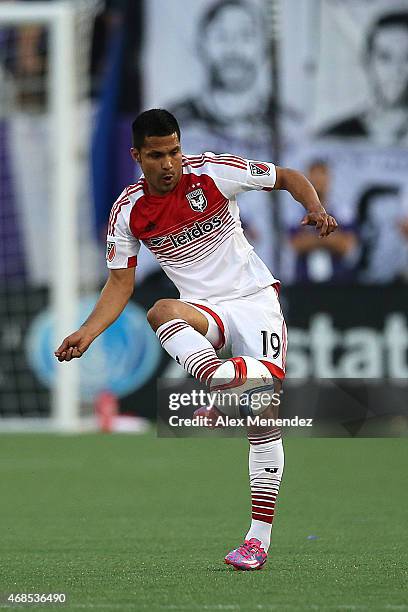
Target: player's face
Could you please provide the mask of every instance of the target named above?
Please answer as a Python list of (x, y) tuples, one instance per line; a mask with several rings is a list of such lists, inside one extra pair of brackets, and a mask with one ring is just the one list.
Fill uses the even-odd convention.
[(382, 103), (390, 107), (401, 104), (408, 94), (408, 31), (407, 27), (395, 25), (380, 30), (375, 37), (371, 57), (370, 70), (376, 93)]
[(204, 53), (214, 81), (225, 89), (239, 91), (251, 87), (257, 75), (259, 66), (262, 62), (263, 46), (262, 34), (259, 30), (252, 14), (241, 7), (224, 7), (217, 15), (207, 28), (204, 44)]
[(165, 195), (175, 188), (180, 179), (182, 172), (182, 155), (180, 142), (176, 132), (168, 136), (159, 137), (153, 136), (145, 138), (144, 143), (140, 150), (132, 148), (131, 151), (132, 158), (139, 163), (149, 186), (150, 193), (153, 195)]

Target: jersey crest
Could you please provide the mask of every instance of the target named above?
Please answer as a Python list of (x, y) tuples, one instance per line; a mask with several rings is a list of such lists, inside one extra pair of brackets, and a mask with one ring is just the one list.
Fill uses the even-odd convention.
[(115, 242), (108, 241), (107, 243), (106, 254), (106, 259), (108, 262), (112, 262), (115, 257), (116, 253), (116, 247)]
[(270, 173), (270, 169), (268, 165), (264, 163), (260, 162), (249, 162), (250, 171), (253, 176), (269, 175)]
[(206, 197), (202, 188), (200, 188), (186, 194), (186, 196), (192, 209), (197, 212), (203, 212), (207, 206), (208, 203)]

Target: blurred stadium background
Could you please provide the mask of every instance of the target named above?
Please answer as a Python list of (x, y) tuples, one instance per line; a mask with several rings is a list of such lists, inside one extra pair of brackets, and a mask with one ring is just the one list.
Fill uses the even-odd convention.
[(104, 241), (108, 210), (123, 186), (135, 180), (138, 172), (129, 155), (131, 119), (141, 110), (154, 106), (169, 107), (180, 121), (185, 152), (230, 152), (299, 168), (310, 177), (330, 211), (335, 214), (343, 227), (331, 241), (318, 241), (311, 232), (300, 230), (301, 208), (282, 194), (253, 193), (242, 196), (240, 206), (247, 236), (283, 283), (282, 299), (290, 330), (288, 379), (352, 378), (398, 388), (399, 401), (403, 401), (408, 370), (407, 286), (408, 274), (408, 8), (405, 2), (385, 0), (291, 0), (193, 1), (186, 12), (184, 1), (136, 0), (17, 1), (0, 1), (0, 430), (41, 428), (73, 431), (94, 427), (95, 405), (111, 405), (121, 413), (155, 419), (155, 385), (158, 374), (184, 375), (163, 353), (144, 319), (145, 310), (159, 297), (177, 295), (146, 249), (141, 254), (134, 300), (117, 324), (94, 345), (80, 363), (57, 365), (51, 351), (87, 315), (105, 278)]

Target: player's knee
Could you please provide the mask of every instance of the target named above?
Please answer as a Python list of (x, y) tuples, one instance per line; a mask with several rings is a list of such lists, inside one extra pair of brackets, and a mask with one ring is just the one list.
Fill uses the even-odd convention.
[(177, 318), (178, 312), (177, 314), (178, 300), (172, 299), (160, 299), (151, 307), (147, 313), (147, 320), (155, 332), (159, 326), (168, 321), (174, 318)]

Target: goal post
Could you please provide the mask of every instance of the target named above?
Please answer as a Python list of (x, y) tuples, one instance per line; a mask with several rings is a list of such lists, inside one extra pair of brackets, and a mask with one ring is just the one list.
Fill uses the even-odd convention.
[[(50, 110), (53, 117), (54, 132), (57, 136), (58, 148), (55, 152), (56, 156), (52, 191), (54, 195), (53, 200), (57, 204), (53, 209), (53, 225), (55, 233), (55, 242), (53, 268), (54, 279), (51, 302), (55, 318), (55, 346), (76, 326), (76, 309), (79, 297), (78, 284), (79, 272), (78, 249), (68, 247), (77, 244), (76, 218), (78, 175), (79, 152), (76, 147), (75, 110), (76, 88), (74, 60), (75, 56), (74, 18), (72, 4), (57, 4), (54, 25), (51, 29), (50, 46)], [(68, 364), (64, 363), (58, 368), (52, 401), (52, 416), (57, 426), (64, 430), (77, 427), (80, 411), (78, 362), (74, 360)], [(67, 247), (70, 253), (67, 258)]]
[[(47, 115), (51, 150), (48, 182), (48, 190), (50, 201), (50, 216), (49, 225), (52, 230), (49, 237), (49, 305), (54, 323), (54, 346), (58, 345), (65, 336), (77, 327), (77, 307), (79, 296), (78, 213), (80, 167), (82, 163), (80, 124), (78, 117), (80, 86), (80, 75), (77, 55), (78, 37), (76, 16), (79, 11), (84, 10), (84, 2), (71, 2), (66, 0), (61, 2), (0, 3), (0, 28), (16, 28), (32, 25), (43, 26), (47, 32), (47, 71), (46, 75)], [(77, 431), (80, 425), (79, 362), (75, 361), (59, 364), (50, 397), (51, 407), (49, 419), (41, 419), (45, 429), (64, 431)], [(16, 424), (16, 429), (29, 429), (33, 424), (38, 426), (39, 420), (13, 418), (7, 420)], [(98, 2), (94, 0), (86, 0), (88, 16), (95, 16)], [(92, 33), (89, 27), (88, 36)]]

